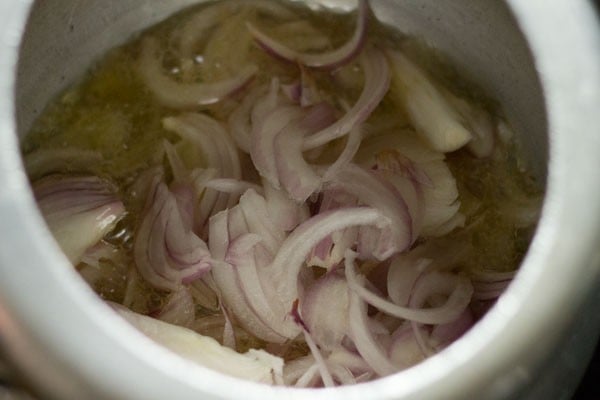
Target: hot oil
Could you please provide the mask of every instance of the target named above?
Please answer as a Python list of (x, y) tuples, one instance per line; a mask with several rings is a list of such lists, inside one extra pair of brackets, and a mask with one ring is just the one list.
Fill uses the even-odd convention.
[[(110, 52), (91, 69), (84, 79), (54, 100), (36, 122), (21, 146), (25, 155), (40, 149), (71, 148), (97, 151), (104, 157), (102, 162), (88, 166), (87, 172), (110, 178), (118, 185), (129, 215), (117, 226), (125, 238), (131, 238), (137, 223), (137, 214), (143, 206), (144, 198), (135, 188), (134, 183), (141, 173), (151, 167), (164, 163), (163, 140), (176, 142), (177, 138), (162, 127), (161, 119), (180, 113), (160, 105), (142, 83), (137, 66), (140, 43), (146, 34), (160, 38), (164, 53), (164, 66), (176, 80), (183, 78), (173, 41), (181, 24), (200, 9), (195, 7), (178, 14), (132, 39), (129, 43)], [(476, 270), (511, 271), (517, 267), (526, 250), (533, 228), (520, 228), (502, 207), (509, 199), (539, 197), (540, 192), (526, 173), (518, 169), (513, 143), (498, 141), (491, 157), (478, 159), (464, 149), (447, 155), (447, 162), (458, 182), (463, 211), (467, 216), (466, 227), (451, 233), (449, 237), (470, 241), (472, 250), (462, 265), (465, 271)], [(254, 45), (249, 37), (238, 39), (240, 31), (236, 25), (248, 17), (267, 33), (285, 32), (278, 22), (246, 8), (238, 17), (218, 27), (212, 32), (232, 41), (212, 44), (207, 47), (210, 57), (200, 57), (198, 63), (208, 63), (195, 70), (198, 80), (221, 79), (234, 74), (239, 52), (259, 66), (261, 73), (256, 79), (260, 83), (266, 82), (273, 76), (278, 76), (283, 83), (292, 81), (298, 74), (297, 67), (275, 61)], [(500, 116), (499, 108), (476, 88), (460, 79), (457, 73), (436, 53), (419, 41), (392, 33), (372, 20), (370, 41), (394, 42), (451, 89), (479, 102), (486, 109)], [(362, 75), (357, 65), (351, 65), (332, 75), (321, 72), (314, 75), (318, 86), (335, 95), (335, 103), (341, 108), (353, 104), (362, 88)], [(110, 242), (119, 246), (127, 262), (125, 268), (103, 263), (109, 270), (105, 277), (95, 283), (94, 288), (104, 299), (124, 302), (128, 276), (135, 273), (130, 239), (120, 241), (119, 236)], [(343, 15), (313, 14), (298, 10), (307, 25), (331, 38), (327, 48), (334, 48), (345, 41), (352, 32), (354, 22)], [(395, 129), (409, 125), (405, 116), (387, 97), (366, 124), (369, 130)], [(132, 302), (133, 311), (148, 313), (161, 308), (167, 294), (153, 289), (139, 280), (135, 282), (137, 293), (145, 292), (145, 301), (138, 299)], [(239, 99), (232, 99), (203, 110), (226, 124), (228, 114)], [(266, 344), (246, 336), (238, 343), (240, 351)], [(294, 358), (308, 350), (292, 346), (285, 358)], [(184, 160), (199, 157), (199, 152), (184, 148), (181, 155)], [(296, 37), (288, 36), (290, 46), (301, 44)], [(337, 151), (341, 143), (333, 143), (330, 151)], [(203, 316), (207, 310), (198, 310)]]

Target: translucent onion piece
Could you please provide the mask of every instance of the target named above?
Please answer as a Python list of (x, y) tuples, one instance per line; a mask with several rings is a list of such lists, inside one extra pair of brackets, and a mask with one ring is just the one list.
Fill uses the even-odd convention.
[(319, 54), (299, 53), (289, 48), (264, 34), (251, 24), (247, 24), (248, 29), (259, 45), (262, 48), (268, 53), (284, 61), (301, 64), (308, 67), (328, 69), (333, 69), (348, 63), (352, 61), (357, 54), (359, 54), (365, 41), (366, 35), (369, 8), (367, 0), (359, 0), (357, 20), (356, 28), (352, 38), (345, 44), (341, 47), (331, 52)]
[(206, 187), (220, 192), (240, 195), (250, 189), (260, 193), (263, 191), (261, 186), (250, 182), (235, 179), (227, 178), (217, 178), (208, 180), (205, 184)]
[(496, 125), (491, 115), (483, 109), (465, 100), (448, 93), (446, 97), (453, 105), (462, 117), (472, 134), (472, 139), (466, 146), (472, 154), (480, 158), (489, 157), (494, 150), (496, 138), (495, 137)]
[(309, 333), (305, 330), (303, 331), (305, 340), (315, 360), (315, 363), (318, 368), (320, 374), (325, 387), (333, 387), (334, 385), (333, 379), (330, 372), (328, 367), (321, 353), (316, 344)]
[[(398, 368), (400, 370), (408, 368), (424, 360), (425, 356), (422, 351), (411, 327), (403, 324), (393, 335), (393, 340), (389, 351), (390, 357), (393, 362)], [(420, 332), (422, 336), (428, 335), (424, 328), (420, 328)]]
[(315, 192), (320, 188), (322, 180), (320, 176), (313, 167), (306, 162), (302, 153), (302, 147), (304, 140), (304, 130), (299, 126), (292, 123), (285, 128), (276, 137), (274, 143), (275, 158), (277, 171), (280, 183), (289, 194), (292, 199), (299, 203), (303, 203)]
[(354, 291), (350, 290), (349, 313), (349, 333), (358, 351), (367, 364), (381, 377), (395, 373), (398, 369), (391, 361), (382, 347), (369, 329), (371, 322), (367, 314), (367, 306)]
[[(338, 264), (343, 260), (346, 250), (355, 246), (358, 238), (358, 230), (356, 226), (339, 231), (333, 233), (325, 238), (314, 247), (307, 260), (307, 264), (311, 266), (318, 266), (329, 270)], [(339, 190), (326, 189), (321, 194), (321, 201), (318, 212), (320, 213), (333, 210), (344, 207), (356, 207), (358, 203), (357, 199), (353, 196)]]
[[(184, 139), (195, 145), (204, 157), (205, 167), (217, 170), (217, 178), (226, 178), (241, 179), (242, 174), (239, 154), (231, 137), (221, 124), (206, 115), (195, 113), (188, 113), (175, 117), (166, 118), (162, 121), (165, 129), (174, 132)], [(217, 212), (234, 205), (239, 197), (228, 193), (222, 193), (205, 187), (197, 186), (196, 196), (201, 197), (199, 210), (196, 214), (195, 221), (195, 231), (203, 232), (209, 217)]]
[(412, 162), (417, 173), (416, 181), (420, 183), (424, 205), (423, 218), (420, 231), (421, 235), (426, 237), (443, 235), (460, 226), (464, 226), (464, 216), (459, 213), (460, 203), (456, 180), (449, 169), (444, 160), (445, 156), (441, 153), (428, 148), (416, 137), (414, 132), (402, 130), (367, 138), (363, 141), (360, 149), (355, 158), (364, 167), (371, 168), (377, 165), (381, 155), (392, 150), (396, 151)]
[(134, 243), (134, 258), (140, 274), (151, 284), (156, 288), (168, 290), (175, 290), (182, 284), (190, 283), (208, 272), (211, 267), (211, 257), (206, 245), (191, 229), (191, 219), (185, 218), (186, 212), (182, 209), (175, 196), (162, 181), (162, 176), (156, 175), (147, 198), (147, 202), (139, 225), (136, 231)]
[(365, 121), (379, 104), (388, 91), (391, 80), (388, 63), (382, 52), (375, 48), (368, 48), (361, 54), (360, 63), (363, 70), (365, 83), (361, 95), (353, 107), (340, 119), (330, 126), (306, 138), (304, 145), (304, 150), (308, 150), (316, 148), (345, 135)]
[(231, 134), (239, 149), (246, 153), (250, 153), (251, 143), (251, 133), (252, 129), (251, 112), (256, 103), (260, 98), (264, 97), (267, 92), (267, 88), (264, 86), (257, 86), (244, 96), (242, 103), (231, 113), (228, 122)]
[(300, 304), (302, 318), (308, 329), (312, 337), (322, 348), (331, 350), (341, 345), (342, 340), (348, 331), (348, 309), (349, 305), (348, 286), (344, 278), (334, 273), (331, 273), (323, 277), (309, 287), (304, 293)]
[[(395, 317), (426, 324), (441, 324), (451, 322), (459, 316), (466, 308), (471, 300), (473, 292), (473, 287), (468, 279), (449, 274), (432, 273), (421, 278), (416, 285), (408, 307), (399, 306), (371, 292), (364, 287), (364, 282), (357, 277), (354, 264), (347, 255), (345, 264), (346, 277), (350, 288), (365, 301), (382, 311)], [(437, 307), (420, 309), (428, 297), (435, 294), (441, 294), (449, 296), (444, 305)]]
[(42, 214), (55, 239), (71, 263), (77, 264), (89, 248), (97, 244), (116, 224), (125, 214), (124, 206), (117, 196), (115, 187), (103, 179), (93, 176), (74, 176), (52, 175), (33, 183), (33, 191)]
[(308, 208), (306, 204), (299, 204), (291, 199), (285, 191), (275, 188), (265, 179), (263, 179), (264, 194), (268, 213), (273, 222), (283, 231), (288, 232), (292, 230), (310, 217)]
[(373, 257), (379, 260), (384, 260), (393, 254), (404, 250), (410, 246), (415, 238), (412, 232), (412, 217), (404, 200), (401, 195), (394, 187), (371, 172), (350, 163), (346, 168), (338, 172), (334, 180), (329, 184), (333, 188), (340, 189), (357, 198), (360, 203), (377, 209), (393, 222), (384, 231), (376, 232), (370, 227), (366, 229), (361, 229), (361, 234), (359, 240), (359, 249), (363, 258)]
[(305, 260), (312, 248), (324, 238), (336, 231), (342, 230), (352, 226), (373, 225), (381, 229), (389, 224), (390, 220), (374, 209), (361, 207), (336, 210), (318, 214), (297, 227), (286, 239), (283, 243), (269, 268), (270, 274), (280, 302), (291, 310), (294, 302), (298, 297), (298, 277), (301, 269), (305, 264)]
[(441, 90), (437, 88), (434, 82), (415, 64), (399, 51), (388, 51), (387, 54), (392, 67), (392, 82), (393, 88), (391, 92), (405, 108), (412, 123), (416, 128), (418, 133), (424, 137), (433, 149), (444, 153), (454, 151), (462, 147), (470, 141), (472, 137), (471, 132), (465, 127), (462, 117), (452, 105), (445, 98)]
[(250, 82), (258, 71), (257, 66), (249, 65), (241, 69), (237, 76), (222, 81), (209, 83), (184, 83), (178, 82), (167, 76), (163, 70), (158, 54), (158, 44), (156, 40), (148, 38), (142, 44), (142, 49), (139, 61), (139, 71), (145, 84), (159, 102), (168, 107), (183, 109), (198, 108), (219, 102), (238, 91)]
[[(183, 27), (180, 34), (179, 45), (180, 54), (185, 58), (193, 58), (195, 55), (195, 48), (198, 42), (206, 35), (209, 30), (217, 25), (225, 18), (241, 10), (243, 7), (248, 6), (248, 2), (240, 0), (230, 0), (226, 1), (222, 1), (210, 7), (204, 8), (198, 13), (192, 16)], [(293, 13), (286, 8), (278, 4), (271, 1), (257, 0), (253, 0), (251, 7), (256, 9), (260, 12), (280, 18), (287, 19), (292, 17)]]
[(278, 357), (273, 356), (261, 350), (251, 350), (246, 353), (242, 354), (221, 345), (212, 338), (200, 335), (193, 331), (135, 313), (123, 307), (114, 305), (115, 309), (119, 315), (145, 335), (152, 340), (184, 358), (227, 375), (257, 382), (274, 384), (274, 374), (281, 374), (283, 366), (283, 360)]
[(294, 120), (302, 116), (302, 110), (295, 106), (287, 106), (274, 109), (263, 121), (253, 125), (251, 149), (251, 156), (254, 164), (261, 176), (268, 180), (271, 185), (276, 188), (280, 187), (278, 171), (276, 163), (275, 140), (282, 130)]
[[(218, 287), (224, 302), (239, 322), (245, 329), (258, 337), (270, 342), (279, 343), (285, 342), (286, 338), (278, 333), (259, 318), (251, 306), (242, 286), (236, 267), (225, 261), (228, 256), (230, 261), (235, 261), (232, 254), (228, 254), (233, 238), (248, 233), (240, 208), (234, 208), (237, 212), (237, 218), (234, 214), (233, 222), (229, 210), (222, 211), (210, 218), (209, 239), (210, 249), (213, 257), (217, 260), (224, 261), (215, 264), (212, 271), (212, 275)], [(251, 259), (253, 254), (245, 254), (241, 256), (235, 255), (236, 258), (244, 256)], [(238, 225), (237, 229), (232, 225)]]

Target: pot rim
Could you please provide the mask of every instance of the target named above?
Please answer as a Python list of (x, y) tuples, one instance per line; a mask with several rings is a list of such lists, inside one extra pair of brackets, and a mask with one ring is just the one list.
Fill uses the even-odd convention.
[[(228, 377), (181, 359), (151, 342), (119, 318), (79, 279), (52, 238), (37, 209), (20, 160), (14, 113), (14, 89), (20, 38), (32, 0), (22, 0), (0, 6), (0, 15), (8, 22), (1, 27), (0, 60), (0, 91), (5, 99), (0, 111), (0, 211), (5, 227), (17, 227), (0, 242), (0, 331), (10, 357), (41, 387), (62, 398), (80, 398), (82, 392), (94, 397), (125, 398), (144, 400), (169, 398), (190, 399), (203, 395), (208, 399), (244, 398), (251, 399), (307, 398), (324, 399), (404, 398), (408, 399), (461, 398), (497, 398), (533, 380), (535, 367), (563, 336), (578, 308), (600, 279), (600, 254), (597, 243), (600, 232), (600, 213), (593, 213), (600, 201), (600, 156), (600, 142), (597, 130), (600, 125), (600, 51), (600, 29), (592, 3), (557, 0), (550, 7), (542, 0), (523, 1), (507, 0), (529, 42), (544, 90), (549, 125), (550, 155), (547, 189), (542, 215), (536, 234), (516, 279), (489, 314), (462, 338), (443, 352), (402, 373), (356, 386), (317, 390), (270, 387)], [(23, 301), (25, 295), (39, 297), (37, 302)], [(73, 331), (86, 340), (73, 340)], [(555, 26), (561, 26), (561, 35), (557, 38)]]

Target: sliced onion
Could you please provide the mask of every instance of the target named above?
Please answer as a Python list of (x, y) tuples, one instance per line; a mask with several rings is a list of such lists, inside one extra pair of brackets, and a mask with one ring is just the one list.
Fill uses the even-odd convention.
[(304, 158), (302, 152), (302, 147), (304, 140), (304, 132), (302, 128), (296, 124), (291, 123), (275, 138), (274, 144), (275, 158), (277, 171), (280, 183), (286, 190), (292, 199), (299, 203), (303, 203), (315, 192), (320, 188), (322, 180), (313, 167), (308, 164)]
[(53, 236), (71, 263), (76, 264), (81, 260), (87, 250), (99, 242), (116, 224), (126, 213), (124, 206), (117, 196), (114, 186), (103, 179), (93, 176), (86, 177), (55, 175), (51, 175), (38, 181), (33, 184), (33, 191), (40, 209)]
[(460, 115), (454, 107), (447, 101), (442, 92), (420, 68), (399, 51), (388, 51), (387, 55), (392, 65), (394, 90), (390, 93), (397, 96), (398, 100), (406, 109), (411, 122), (416, 128), (418, 133), (424, 137), (432, 148), (443, 153), (457, 150), (469, 142), (472, 137), (471, 132), (466, 128)]
[(333, 180), (339, 171), (344, 169), (353, 159), (359, 148), (363, 137), (362, 130), (356, 126), (350, 131), (344, 148), (342, 152), (335, 162), (329, 166), (323, 176), (323, 181), (326, 182)]
[(256, 192), (260, 193), (263, 191), (261, 186), (250, 182), (229, 178), (217, 178), (208, 180), (205, 184), (206, 187), (220, 192), (233, 194), (240, 195), (250, 189)]
[(173, 80), (164, 73), (158, 54), (158, 42), (154, 39), (146, 39), (142, 44), (142, 49), (139, 62), (139, 70), (144, 83), (160, 103), (168, 107), (185, 109), (202, 107), (219, 102), (237, 92), (249, 83), (258, 71), (257, 66), (251, 65), (243, 67), (236, 77), (213, 83), (183, 83)]
[(245, 96), (242, 102), (229, 116), (228, 123), (232, 136), (235, 141), (238, 148), (246, 153), (250, 153), (251, 145), (251, 133), (252, 129), (251, 120), (251, 112), (256, 103), (260, 98), (264, 97), (267, 92), (267, 88), (264, 86), (257, 86)]
[[(422, 351), (411, 327), (403, 324), (393, 335), (393, 340), (390, 349), (390, 357), (393, 361), (394, 365), (397, 365), (399, 370), (408, 368), (424, 360), (425, 356)], [(424, 328), (420, 328), (420, 332), (422, 336), (428, 335)]]
[[(384, 312), (395, 317), (426, 324), (441, 324), (451, 322), (459, 316), (467, 307), (471, 299), (473, 289), (468, 279), (448, 274), (432, 273), (422, 277), (416, 285), (408, 307), (399, 306), (371, 292), (364, 287), (364, 281), (358, 280), (352, 258), (347, 256), (345, 272), (349, 287), (354, 291), (365, 301)], [(422, 306), (427, 298), (434, 294), (443, 294), (449, 296), (444, 305), (439, 307), (422, 309), (416, 308)]]
[[(198, 41), (205, 36), (208, 30), (219, 24), (222, 19), (237, 12), (249, 3), (241, 0), (228, 0), (230, 1), (220, 2), (210, 7), (204, 8), (198, 13), (192, 16), (184, 26), (180, 34), (179, 47), (181, 55), (185, 58), (194, 58), (194, 49)], [(293, 13), (286, 8), (278, 4), (271, 1), (257, 0), (253, 0), (252, 6), (261, 12), (281, 18), (286, 19), (292, 17)]]
[(365, 82), (363, 90), (359, 98), (353, 107), (340, 119), (330, 126), (306, 138), (304, 145), (304, 150), (308, 150), (316, 148), (345, 135), (365, 121), (379, 104), (387, 92), (389, 88), (391, 78), (387, 61), (383, 53), (375, 48), (369, 48), (361, 55), (360, 60), (361, 65), (364, 72)]
[(393, 254), (404, 250), (410, 246), (415, 239), (412, 232), (412, 217), (409, 213), (408, 208), (403, 198), (394, 187), (371, 172), (350, 163), (346, 168), (338, 172), (334, 180), (330, 183), (331, 187), (340, 189), (356, 197), (360, 203), (378, 209), (393, 222), (383, 231), (377, 232), (371, 227), (362, 230), (359, 240), (359, 246), (363, 257), (372, 256), (379, 260), (384, 260)]
[(213, 257), (217, 260), (223, 261), (215, 264), (212, 270), (212, 275), (220, 291), (222, 298), (226, 305), (236, 317), (239, 322), (248, 332), (252, 332), (256, 336), (268, 341), (278, 343), (284, 342), (287, 339), (278, 334), (270, 327), (261, 321), (256, 315), (248, 303), (240, 284), (239, 278), (233, 266), (225, 261), (230, 245), (230, 226), (229, 209), (215, 214), (210, 220), (209, 239), (210, 249)]
[(342, 340), (348, 331), (348, 310), (349, 304), (348, 287), (344, 278), (334, 273), (326, 275), (308, 288), (302, 296), (301, 309), (302, 318), (312, 337), (322, 348), (330, 350), (335, 348), (341, 345)]
[(360, 51), (365, 41), (366, 35), (369, 8), (367, 0), (359, 0), (357, 20), (356, 28), (352, 38), (345, 44), (341, 47), (331, 52), (319, 54), (299, 53), (289, 48), (264, 34), (251, 24), (247, 23), (248, 29), (259, 45), (262, 48), (268, 53), (280, 59), (288, 62), (297, 63), (314, 68), (333, 69), (351, 62)]
[(358, 351), (367, 364), (381, 377), (395, 373), (398, 369), (391, 361), (387, 355), (385, 350), (380, 345), (369, 329), (370, 321), (367, 315), (367, 306), (354, 291), (350, 290), (349, 315), (349, 333)]
[(304, 204), (299, 204), (292, 200), (285, 191), (275, 188), (265, 179), (263, 179), (264, 194), (267, 204), (268, 213), (271, 217), (272, 221), (283, 231), (288, 232), (310, 217), (308, 207)]
[(251, 350), (245, 354), (241, 354), (222, 345), (212, 338), (200, 335), (191, 330), (164, 322), (135, 313), (115, 304), (113, 306), (120, 316), (135, 327), (146, 336), (184, 358), (198, 364), (215, 370), (227, 375), (258, 382), (274, 384), (273, 374), (281, 370), (284, 361), (279, 358), (265, 353), (261, 350)]
[[(318, 266), (329, 270), (338, 264), (343, 260), (346, 250), (355, 246), (358, 239), (358, 227), (352, 227), (339, 231), (335, 232), (326, 237), (313, 248), (307, 260), (307, 264), (311, 266)], [(322, 192), (319, 209), (319, 213), (333, 210), (344, 207), (356, 207), (358, 203), (357, 199), (353, 196), (339, 190), (327, 189)]]
[(163, 182), (161, 176), (157, 175), (153, 181), (142, 216), (141, 222), (136, 231), (134, 243), (134, 258), (139, 272), (149, 283), (158, 288), (168, 290), (176, 290), (179, 285), (189, 283), (199, 278), (211, 269), (211, 258), (207, 246), (196, 234), (191, 231), (190, 222), (182, 216), (182, 212), (176, 199)]
[(280, 300), (286, 306), (291, 308), (293, 303), (298, 297), (298, 276), (306, 258), (312, 248), (324, 238), (332, 233), (352, 226), (373, 225), (382, 228), (389, 224), (389, 219), (374, 209), (358, 207), (354, 208), (342, 209), (319, 214), (306, 221), (294, 230), (285, 240), (279, 250), (269, 269)]
[(290, 339), (294, 338), (300, 333), (300, 329), (289, 319), (285, 319), (286, 312), (268, 287), (261, 281), (253, 255), (253, 248), (261, 240), (259, 236), (254, 234), (246, 234), (237, 238), (230, 244), (225, 261), (229, 263), (233, 267), (238, 278), (238, 284), (248, 304), (258, 319), (268, 326), (274, 331), (282, 336)]
[(251, 156), (255, 166), (261, 176), (268, 180), (271, 185), (276, 188), (280, 187), (279, 179), (275, 155), (275, 139), (286, 126), (302, 115), (302, 111), (296, 106), (287, 106), (274, 109), (261, 123), (253, 126), (251, 149)]

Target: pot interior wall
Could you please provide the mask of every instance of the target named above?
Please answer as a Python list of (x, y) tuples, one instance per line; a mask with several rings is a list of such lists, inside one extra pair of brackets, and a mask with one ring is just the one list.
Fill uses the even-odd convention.
[[(470, 80), (481, 87), (501, 104), (508, 120), (516, 132), (526, 162), (541, 183), (545, 180), (547, 159), (547, 130), (543, 94), (528, 46), (506, 4), (495, 0), (438, 2), (434, 0), (372, 0), (371, 5), (377, 18), (407, 34), (420, 37), (449, 57), (451, 62)], [(47, 103), (70, 83), (80, 78), (87, 68), (107, 50), (124, 42), (133, 34), (198, 0), (69, 0), (40, 1), (34, 3), (21, 50), (16, 97), (18, 130), (21, 138), (26, 134)], [(343, 8), (353, 5), (353, 0), (308, 0), (311, 4)]]

